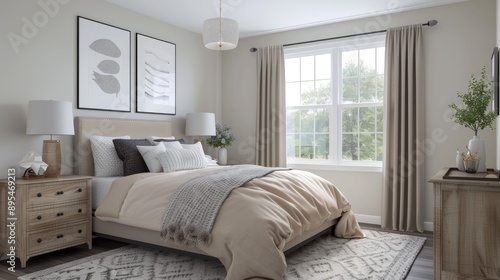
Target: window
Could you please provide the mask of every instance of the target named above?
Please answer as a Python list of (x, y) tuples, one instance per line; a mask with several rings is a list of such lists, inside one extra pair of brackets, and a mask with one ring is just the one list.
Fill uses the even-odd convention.
[(383, 106), (384, 88), (385, 34), (372, 36), (365, 36), (285, 48), (286, 97), (287, 123), (287, 162), (293, 164), (301, 163), (357, 165), (381, 165), (383, 152)]

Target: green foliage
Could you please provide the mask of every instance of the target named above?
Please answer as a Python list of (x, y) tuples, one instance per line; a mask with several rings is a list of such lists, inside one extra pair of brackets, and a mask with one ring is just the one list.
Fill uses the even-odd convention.
[(462, 101), (465, 106), (462, 108), (453, 103), (448, 106), (454, 110), (454, 111), (451, 117), (455, 122), (468, 128), (474, 131), (476, 137), (479, 130), (484, 130), (487, 126), (494, 130), (493, 123), (496, 117), (494, 111), (486, 111), (490, 105), (490, 101), (492, 93), (491, 84), (485, 82), (485, 67), (482, 67), (481, 76), (478, 80), (474, 75), (471, 75), (471, 79), (469, 80), (468, 91), (466, 94), (462, 94), (457, 91), (457, 95)]
[(211, 137), (207, 139), (207, 144), (212, 147), (217, 148), (222, 148), (230, 146), (235, 139), (235, 138), (231, 131), (231, 127), (227, 125), (217, 124), (216, 125), (216, 135)]

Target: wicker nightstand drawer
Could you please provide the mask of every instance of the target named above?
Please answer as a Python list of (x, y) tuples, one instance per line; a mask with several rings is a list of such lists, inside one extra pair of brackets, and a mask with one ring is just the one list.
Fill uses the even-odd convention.
[(59, 206), (46, 208), (42, 208), (30, 209), (27, 216), (28, 219), (27, 224), (27, 229), (28, 231), (40, 229), (46, 227), (53, 227), (54, 224), (57, 224), (82, 221), (86, 221), (88, 218), (88, 209), (87, 202), (85, 201), (80, 203), (74, 204), (67, 204)]
[(38, 254), (59, 249), (62, 247), (67, 247), (80, 244), (87, 242), (88, 237), (87, 233), (88, 233), (87, 229), (88, 223), (83, 223), (72, 226), (59, 228), (47, 231), (28, 233), (28, 255)]
[(85, 181), (69, 181), (67, 182), (64, 181), (60, 182), (49, 182), (38, 185), (30, 188), (28, 192), (29, 199), (28, 202), (28, 207), (32, 207), (43, 206), (48, 204), (69, 202), (70, 201), (87, 200), (87, 190)]

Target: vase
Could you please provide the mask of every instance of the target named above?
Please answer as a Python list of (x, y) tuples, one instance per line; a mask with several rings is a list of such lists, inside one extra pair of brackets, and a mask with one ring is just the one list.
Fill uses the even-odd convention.
[(219, 148), (218, 153), (218, 164), (221, 165), (226, 165), (227, 163), (227, 152), (226, 148)]
[(464, 160), (463, 163), (464, 168), (466, 173), (475, 173), (479, 170), (477, 170), (479, 162), (479, 160)]
[(472, 154), (477, 153), (479, 160), (477, 171), (478, 172), (486, 172), (486, 168), (485, 161), (486, 163), (485, 154), (485, 147), (484, 140), (480, 139), (479, 136), (474, 136), (472, 140), (470, 138), (468, 147)]
[(464, 166), (463, 156), (461, 154), (459, 150), (457, 150), (456, 161), (456, 165), (459, 171), (465, 171)]

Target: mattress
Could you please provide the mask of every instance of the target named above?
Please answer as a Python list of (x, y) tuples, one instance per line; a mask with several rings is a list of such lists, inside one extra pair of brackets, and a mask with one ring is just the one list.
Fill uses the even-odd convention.
[(92, 209), (94, 210), (98, 208), (108, 193), (111, 186), (114, 180), (122, 177), (93, 177), (92, 182)]

